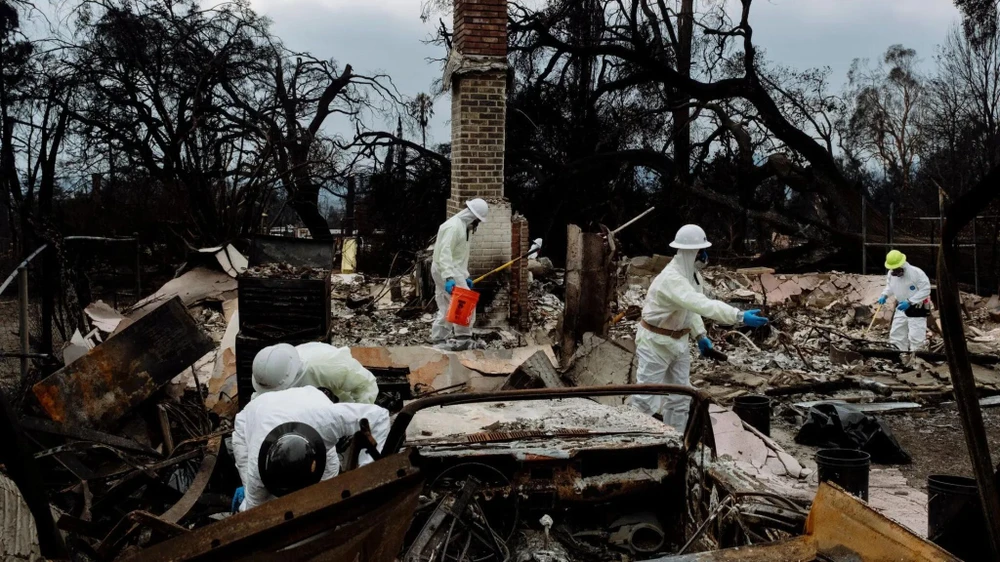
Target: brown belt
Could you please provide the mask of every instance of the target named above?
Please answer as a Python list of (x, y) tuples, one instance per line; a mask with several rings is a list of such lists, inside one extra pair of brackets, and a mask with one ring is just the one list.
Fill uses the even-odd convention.
[(690, 329), (686, 328), (681, 330), (669, 330), (653, 326), (641, 318), (640, 323), (642, 327), (656, 334), (670, 337), (676, 339), (680, 339), (686, 336), (690, 333)]

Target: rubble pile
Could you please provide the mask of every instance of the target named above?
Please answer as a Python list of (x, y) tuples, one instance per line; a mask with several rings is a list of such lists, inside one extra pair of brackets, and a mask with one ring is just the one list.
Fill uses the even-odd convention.
[(323, 280), (329, 274), (329, 270), (315, 267), (295, 266), (285, 263), (267, 263), (247, 268), (243, 274), (244, 276), (253, 278), (319, 280)]

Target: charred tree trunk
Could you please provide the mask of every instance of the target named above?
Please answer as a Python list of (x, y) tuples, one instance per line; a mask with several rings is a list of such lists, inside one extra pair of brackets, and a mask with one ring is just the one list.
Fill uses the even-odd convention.
[[(690, 110), (687, 105), (688, 97), (684, 91), (678, 89), (673, 97), (674, 106), (679, 106), (673, 113), (673, 122), (672, 129), (674, 149), (674, 160), (677, 166), (677, 177), (680, 182), (687, 185), (691, 180), (691, 147)], [(678, 30), (677, 71), (684, 78), (690, 78), (691, 72), (692, 43), (693, 37), (693, 6), (694, 0), (683, 0), (678, 18)]]
[(300, 186), (296, 188), (289, 202), (291, 206), (299, 216), (306, 228), (308, 228), (313, 239), (327, 241), (333, 241), (327, 221), (322, 215), (318, 207), (319, 187), (311, 184), (305, 186)]

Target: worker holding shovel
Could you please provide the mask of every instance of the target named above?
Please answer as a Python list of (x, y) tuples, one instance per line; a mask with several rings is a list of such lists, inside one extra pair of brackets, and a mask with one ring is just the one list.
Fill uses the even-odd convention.
[[(690, 338), (694, 338), (703, 355), (710, 352), (713, 346), (707, 335), (702, 316), (708, 317), (725, 325), (765, 326), (767, 319), (758, 315), (759, 310), (742, 311), (723, 302), (706, 297), (703, 290), (704, 280), (698, 272), (707, 262), (707, 249), (711, 246), (703, 229), (694, 224), (682, 226), (670, 246), (678, 250), (676, 255), (652, 283), (646, 298), (636, 338), (638, 365), (636, 379), (638, 384), (670, 384), (690, 386)], [(630, 404), (647, 414), (662, 417), (663, 422), (680, 430), (686, 426), (690, 398), (678, 395), (663, 396), (633, 395), (629, 400)]]
[(435, 284), (435, 298), (438, 310), (431, 329), (432, 344), (436, 346), (447, 345), (453, 349), (467, 349), (473, 346), (472, 335), (472, 327), (475, 323), (475, 314), (473, 309), (468, 325), (454, 324), (447, 321), (446, 316), (451, 304), (452, 294), (455, 287), (472, 289), (473, 284), (468, 269), (470, 248), (469, 237), (479, 224), (486, 219), (488, 212), (488, 205), (486, 201), (477, 198), (467, 202), (466, 207), (442, 224), (439, 229), (434, 247), (431, 274)]

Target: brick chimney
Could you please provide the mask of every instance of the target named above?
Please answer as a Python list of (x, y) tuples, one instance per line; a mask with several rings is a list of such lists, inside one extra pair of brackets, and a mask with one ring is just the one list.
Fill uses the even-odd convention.
[(454, 0), (454, 48), (462, 61), (452, 76), (452, 165), (451, 192), (447, 208), (449, 217), (462, 208), (467, 200), (478, 197), (485, 199), (491, 204), (490, 215), (471, 240), (470, 269), (474, 275), (483, 273), (511, 259), (511, 209), (504, 197), (504, 156), (506, 101), (507, 0)]

